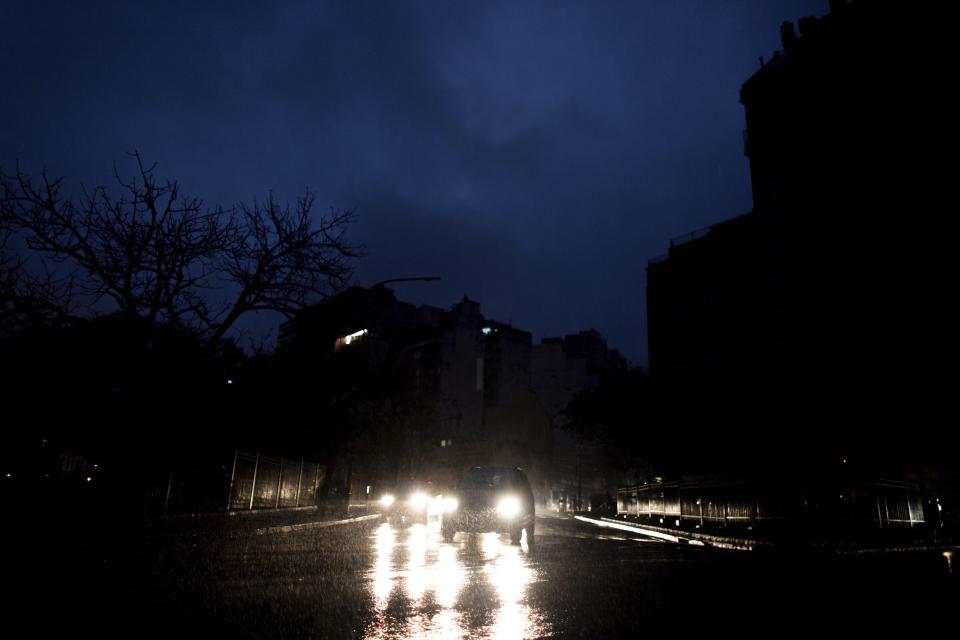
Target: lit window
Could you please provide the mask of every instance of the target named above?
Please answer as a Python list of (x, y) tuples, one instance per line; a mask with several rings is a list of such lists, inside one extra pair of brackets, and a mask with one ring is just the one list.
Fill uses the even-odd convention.
[(362, 329), (362, 330), (337, 338), (335, 342), (335, 350), (339, 350), (360, 340), (368, 333), (368, 329)]

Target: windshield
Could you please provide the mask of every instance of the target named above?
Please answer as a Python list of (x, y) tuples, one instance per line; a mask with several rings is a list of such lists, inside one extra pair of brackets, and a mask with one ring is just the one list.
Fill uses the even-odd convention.
[(463, 479), (460, 486), (464, 489), (501, 488), (509, 488), (512, 484), (511, 480), (513, 472), (509, 470), (495, 469), (474, 469), (467, 473)]

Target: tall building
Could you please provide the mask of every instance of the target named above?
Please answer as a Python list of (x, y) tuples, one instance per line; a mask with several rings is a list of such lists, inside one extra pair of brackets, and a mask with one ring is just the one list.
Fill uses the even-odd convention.
[(573, 334), (546, 338), (533, 347), (531, 366), (531, 381), (534, 392), (547, 413), (551, 427), (550, 432), (553, 457), (550, 504), (559, 509), (574, 509), (578, 499), (585, 508), (591, 495), (606, 493), (620, 481), (618, 471), (605, 468), (595, 444), (578, 443), (569, 429), (568, 405), (577, 395), (597, 389), (604, 378), (627, 372), (627, 360), (615, 349), (610, 349), (598, 331), (590, 329)]
[[(878, 439), (873, 425), (882, 418), (902, 426), (924, 424), (947, 404), (948, 384), (939, 372), (945, 362), (955, 362), (954, 313), (951, 302), (954, 242), (946, 221), (951, 161), (942, 159), (942, 148), (952, 141), (953, 99), (949, 95), (948, 19), (942, 3), (876, 0), (831, 1), (829, 15), (804, 18), (781, 26), (781, 46), (742, 86), (740, 97), (746, 111), (745, 154), (749, 158), (754, 210), (671, 242), (668, 254), (651, 261), (646, 271), (650, 369), (655, 377), (699, 384), (698, 389), (714, 389), (738, 408), (757, 406), (756, 421), (780, 424), (787, 415), (806, 428), (827, 431), (825, 416), (845, 426), (836, 437), (840, 447)], [(889, 451), (908, 445), (891, 441), (883, 444)]]
[(405, 477), (431, 480), (442, 486), (455, 483), (464, 469), (477, 464), (507, 464), (525, 467), (534, 479), (546, 456), (548, 421), (529, 386), (530, 333), (484, 317), (477, 302), (465, 298), (448, 309), (398, 301), (391, 289), (354, 287), (302, 313), (282, 327), (278, 348), (281, 358), (299, 359), (302, 371), (337, 370), (357, 381), (344, 391), (355, 395), (355, 406), (377, 401), (380, 429), (392, 434), (394, 451), (382, 452), (384, 442), (367, 443), (365, 454), (357, 455), (357, 482), (389, 484)]
[(615, 349), (611, 349), (598, 331), (590, 329), (559, 337), (550, 337), (542, 339), (540, 344), (532, 348), (531, 379), (534, 391), (546, 409), (554, 425), (562, 426), (566, 420), (565, 411), (568, 404), (577, 394), (597, 388), (603, 377), (625, 372), (627, 368), (627, 360)]
[[(791, 210), (808, 217), (854, 218), (863, 213), (868, 221), (876, 218), (875, 205), (909, 207), (927, 187), (934, 158), (930, 157), (951, 115), (945, 80), (947, 44), (940, 21), (946, 22), (942, 3), (928, 1), (878, 0), (830, 0), (830, 13), (822, 17), (807, 17), (781, 25), (781, 51), (775, 52), (741, 88), (740, 100), (746, 110), (745, 153), (749, 159), (754, 205), (756, 211)], [(842, 221), (834, 219), (820, 221), (832, 224)]]
[[(300, 314), (281, 328), (279, 358), (299, 360), (299, 370), (321, 376), (323, 370), (342, 372), (334, 377), (352, 376), (350, 387), (369, 384), (369, 389), (348, 388), (358, 406), (383, 395), (377, 414), (396, 423), (386, 430), (398, 437), (396, 447), (385, 457), (379, 442), (368, 448), (375, 463), (356, 455), (355, 490), (369, 482), (391, 482), (396, 476), (429, 479), (441, 486), (454, 484), (466, 468), (477, 465), (520, 466), (527, 471), (541, 507), (552, 503), (572, 484), (568, 449), (563, 449), (560, 414), (574, 394), (596, 386), (602, 374), (626, 369), (626, 361), (593, 330), (545, 340), (535, 347), (529, 332), (483, 316), (478, 302), (465, 298), (447, 309), (402, 302), (388, 289), (354, 287)], [(566, 481), (566, 489), (556, 489)]]

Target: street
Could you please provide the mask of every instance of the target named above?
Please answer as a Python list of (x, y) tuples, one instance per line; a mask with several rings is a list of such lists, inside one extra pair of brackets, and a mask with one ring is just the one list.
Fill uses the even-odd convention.
[(453, 543), (442, 543), (438, 522), (396, 529), (380, 521), (285, 533), (228, 535), (211, 532), (153, 538), (140, 546), (98, 558), (95, 552), (56, 567), (65, 573), (45, 588), (46, 602), (56, 603), (57, 616), (34, 619), (39, 631), (58, 630), (80, 636), (123, 634), (138, 637), (490, 638), (583, 637), (758, 637), (800, 632), (891, 637), (955, 624), (956, 579), (948, 577), (943, 559), (934, 554), (849, 557), (844, 558), (735, 552), (658, 542), (556, 516), (540, 516), (534, 544), (511, 545), (507, 535), (458, 533)]

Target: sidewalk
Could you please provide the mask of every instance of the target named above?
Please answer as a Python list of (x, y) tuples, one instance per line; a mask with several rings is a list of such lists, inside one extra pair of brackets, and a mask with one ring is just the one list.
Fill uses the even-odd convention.
[(182, 514), (160, 517), (151, 526), (152, 532), (159, 536), (210, 533), (229, 536), (242, 535), (260, 535), (280, 533), (369, 521), (379, 518), (380, 514), (363, 504), (352, 504), (344, 513), (343, 504), (329, 504), (296, 508), (248, 510)]
[(375, 520), (379, 520), (381, 516), (378, 513), (355, 516), (340, 519), (305, 522), (294, 524), (280, 525), (257, 528), (255, 531), (256, 535), (262, 535), (286, 533), (341, 525), (352, 524)]

